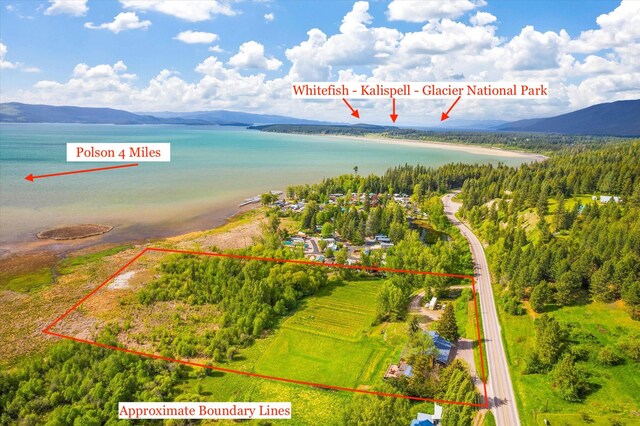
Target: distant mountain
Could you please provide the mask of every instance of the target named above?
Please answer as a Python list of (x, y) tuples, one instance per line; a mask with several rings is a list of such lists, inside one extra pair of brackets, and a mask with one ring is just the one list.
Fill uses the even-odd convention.
[(221, 110), (213, 110), (211, 111), (187, 112), (167, 112), (141, 113), (160, 117), (178, 117), (186, 119), (195, 119), (209, 121), (214, 121), (219, 120), (249, 123), (254, 125), (265, 124), (317, 124), (321, 125), (330, 124), (336, 124), (331, 122), (303, 119), (277, 115), (262, 114), (248, 113), (235, 111)]
[(0, 122), (29, 123), (70, 123), (93, 124), (167, 124), (200, 125), (247, 126), (254, 124), (331, 124), (321, 121), (307, 120), (284, 116), (256, 114), (222, 110), (191, 112), (134, 113), (118, 109), (65, 106), (36, 105), (13, 102), (0, 104)]
[(629, 136), (640, 136), (640, 100), (628, 100), (594, 105), (590, 107), (554, 117), (522, 120), (509, 123), (497, 127), (497, 130), (570, 134), (578, 135)]
[(246, 123), (223, 120), (212, 121), (197, 119), (189, 119), (178, 117), (161, 118), (149, 115), (142, 115), (110, 108), (99, 108), (63, 106), (35, 105), (12, 102), (0, 104), (0, 122), (29, 123), (69, 123), (92, 124), (170, 124), (193, 125), (229, 125), (248, 126)]

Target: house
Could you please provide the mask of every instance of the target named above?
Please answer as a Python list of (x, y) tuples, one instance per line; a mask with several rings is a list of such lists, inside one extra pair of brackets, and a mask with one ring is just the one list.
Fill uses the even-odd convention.
[(453, 353), (452, 349), (453, 347), (453, 343), (444, 338), (437, 333), (437, 331), (430, 331), (428, 332), (432, 339), (434, 343), (437, 353), (435, 356), (435, 361), (442, 365), (448, 365), (451, 360)]
[(439, 425), (442, 417), (442, 407), (436, 403), (434, 406), (434, 413), (433, 415), (425, 413), (418, 413), (416, 419), (412, 420), (410, 426), (435, 426)]
[(383, 234), (379, 234), (374, 237), (375, 241), (379, 242), (380, 243), (391, 243), (391, 241), (388, 236), (387, 236)]
[(384, 376), (385, 380), (393, 378), (399, 378), (403, 376), (412, 377), (413, 373), (412, 372), (412, 368), (404, 359), (400, 359), (399, 364), (391, 364), (387, 370)]
[[(618, 203), (622, 200), (619, 197), (615, 196), (605, 195), (601, 195), (599, 198), (599, 202), (602, 203), (608, 203), (612, 201), (616, 203)], [(592, 196), (592, 200), (597, 200), (597, 198), (596, 196)]]

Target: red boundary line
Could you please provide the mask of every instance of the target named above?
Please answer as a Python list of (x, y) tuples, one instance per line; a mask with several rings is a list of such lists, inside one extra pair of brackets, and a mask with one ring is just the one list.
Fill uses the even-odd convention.
[[(144, 249), (109, 277), (101, 284), (80, 300), (41, 331), (49, 335), (91, 345), (160, 360), (172, 362), (194, 367), (199, 367), (217, 371), (284, 382), (342, 391), (431, 402), (447, 404), (471, 406), (485, 408), (489, 407), (486, 384), (486, 378), (484, 366), (482, 341), (478, 314), (475, 278), (469, 275), (443, 273), (428, 271), (406, 270), (381, 267), (370, 267), (359, 265), (352, 265), (309, 261), (294, 259), (284, 259), (227, 254), (148, 247)], [(146, 253), (151, 251), (169, 253), (174, 253), (249, 260), (255, 260), (279, 263), (290, 263), (307, 265), (371, 271), (403, 273), (417, 275), (430, 275), (470, 279), (472, 286), (480, 355), (481, 370), (485, 402), (484, 404), (426, 398), (343, 387), (266, 375), (214, 366), (162, 356), (105, 344), (51, 331), (52, 328), (113, 279)]]

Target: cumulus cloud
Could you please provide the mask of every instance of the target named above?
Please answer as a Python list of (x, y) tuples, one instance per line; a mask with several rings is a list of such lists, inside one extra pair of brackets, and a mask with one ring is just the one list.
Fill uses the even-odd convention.
[(8, 49), (5, 44), (1, 43), (0, 44), (0, 69), (13, 69), (17, 67), (16, 64), (10, 62), (5, 60), (5, 55), (7, 54), (8, 50)]
[(474, 25), (480, 26), (487, 25), (496, 21), (497, 19), (495, 16), (490, 13), (478, 11), (475, 15), (470, 18), (470, 22)]
[[(335, 30), (311, 28), (306, 37), (284, 50), (288, 68), (281, 61), (265, 54), (265, 46), (258, 40), (242, 44), (226, 63), (212, 55), (194, 65), (197, 77), (189, 80), (175, 71), (162, 70), (152, 79), (140, 83), (123, 63), (95, 65), (78, 64), (67, 81), (42, 80), (33, 89), (14, 94), (21, 101), (94, 106), (106, 106), (153, 111), (167, 110), (228, 109), (267, 112), (336, 121), (344, 111), (340, 102), (322, 101), (326, 107), (318, 108), (318, 103), (290, 99), (290, 84), (294, 81), (479, 81), (537, 80), (550, 82), (550, 99), (537, 101), (463, 101), (457, 106), (460, 116), (477, 119), (492, 118), (499, 115), (508, 120), (534, 116), (552, 115), (606, 101), (640, 98), (640, 39), (637, 10), (639, 2), (624, 2), (610, 13), (599, 16), (592, 29), (572, 38), (562, 29), (541, 32), (527, 25), (514, 37), (496, 36), (498, 22), (493, 15), (477, 10), (483, 2), (463, 0), (459, 2), (414, 2), (415, 13), (402, 19), (422, 23), (420, 27), (401, 32), (388, 23), (376, 24), (369, 11), (369, 2), (356, 1)], [(414, 124), (436, 122), (447, 102), (405, 101), (412, 104), (402, 111), (407, 123)], [(359, 101), (361, 108), (371, 108), (371, 121), (385, 122), (389, 107), (388, 100)], [(392, 1), (387, 12), (388, 19), (401, 19), (404, 2)], [(2, 64), (19, 68), (20, 64), (6, 61), (6, 45), (0, 47)], [(267, 78), (264, 70), (281, 70), (280, 76)], [(219, 53), (222, 48), (211, 45), (209, 51)], [(200, 41), (211, 44), (215, 38)], [(149, 6), (145, 10), (158, 10)]]
[(178, 1), (156, 0), (119, 0), (124, 8), (142, 11), (153, 11), (173, 16), (191, 22), (196, 22), (208, 20), (217, 14), (230, 16), (236, 14), (236, 11), (226, 2), (215, 0), (184, 0)]
[(501, 66), (509, 69), (518, 70), (538, 70), (556, 68), (558, 67), (561, 53), (571, 39), (565, 30), (561, 30), (559, 34), (551, 31), (543, 33), (537, 31), (531, 26), (526, 26), (520, 33), (507, 43), (503, 50), (499, 51), (502, 55)]
[(84, 16), (88, 10), (87, 3), (88, 0), (49, 0), (50, 6), (43, 12), (47, 15), (68, 14), (74, 16)]
[(6, 45), (0, 42), (0, 69), (18, 69), (24, 72), (30, 73), (34, 73), (41, 72), (39, 68), (31, 66), (26, 66), (19, 62), (11, 62), (5, 59), (8, 49)]
[(274, 13), (268, 13), (264, 15), (264, 18), (266, 22), (270, 22), (274, 21), (275, 17)]
[(148, 20), (141, 21), (138, 17), (135, 12), (123, 12), (115, 16), (112, 22), (95, 25), (91, 22), (84, 23), (84, 28), (95, 29), (106, 29), (116, 34), (122, 31), (137, 29), (147, 29), (152, 23)]
[(371, 65), (380, 63), (389, 59), (398, 49), (402, 34), (397, 29), (382, 27), (372, 27), (368, 26), (372, 21), (372, 17), (368, 12), (368, 2), (358, 1), (354, 5), (351, 11), (344, 16), (338, 34), (329, 37), (318, 29), (312, 29), (307, 33), (308, 39), (286, 50), (285, 55), (292, 63), (289, 75), (295, 80), (317, 81), (331, 77), (333, 68), (337, 66)]
[(570, 47), (573, 52), (589, 53), (596, 52), (604, 49), (622, 47), (631, 44), (637, 45), (640, 41), (640, 2), (636, 1), (625, 0), (614, 10), (607, 14), (600, 15), (596, 20), (600, 28), (593, 30), (588, 30), (581, 33), (578, 39), (572, 41)]
[(218, 35), (213, 33), (207, 32), (193, 31), (189, 30), (181, 32), (174, 37), (174, 39), (185, 43), (192, 44), (209, 44), (218, 39)]
[(237, 54), (231, 57), (228, 62), (231, 66), (238, 68), (250, 68), (270, 70), (276, 70), (280, 68), (283, 63), (274, 57), (267, 58), (264, 53), (264, 45), (254, 41), (249, 41), (241, 45)]
[(482, 0), (473, 1), (469, 0), (430, 1), (393, 0), (388, 6), (387, 17), (393, 21), (424, 22), (434, 19), (456, 18), (478, 7), (487, 4)]

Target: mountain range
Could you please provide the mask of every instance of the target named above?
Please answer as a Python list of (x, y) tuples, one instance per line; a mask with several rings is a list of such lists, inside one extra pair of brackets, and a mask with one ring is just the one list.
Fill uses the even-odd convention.
[(628, 100), (599, 104), (565, 114), (552, 117), (521, 120), (501, 125), (496, 130), (530, 132), (557, 133), (565, 134), (615, 136), (640, 136), (640, 100)]
[[(340, 124), (276, 115), (250, 113), (222, 110), (187, 112), (134, 113), (118, 109), (63, 106), (36, 105), (12, 102), (0, 104), (0, 122), (27, 123), (71, 123), (94, 124), (167, 124), (244, 126), (272, 124), (313, 125), (327, 125)], [(445, 130), (458, 130), (485, 129), (491, 131), (511, 131), (541, 133), (552, 133), (582, 135), (640, 136), (640, 100), (629, 100), (594, 105), (580, 110), (552, 117), (528, 119), (506, 123), (486, 121), (459, 120), (458, 126), (454, 126), (453, 120)]]

